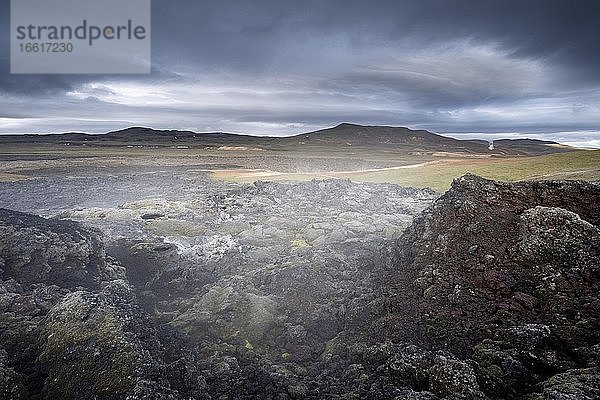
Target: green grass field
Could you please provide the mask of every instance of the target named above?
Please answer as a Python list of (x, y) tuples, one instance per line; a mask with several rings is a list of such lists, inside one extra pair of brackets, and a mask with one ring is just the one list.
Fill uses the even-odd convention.
[(503, 181), (535, 180), (544, 179), (573, 179), (600, 180), (600, 150), (582, 150), (573, 152), (533, 157), (506, 158), (466, 159), (444, 159), (434, 163), (407, 169), (393, 169), (381, 171), (346, 173), (320, 173), (282, 174), (260, 177), (241, 172), (214, 173), (214, 178), (246, 183), (261, 180), (286, 180), (301, 181), (313, 179), (340, 178), (348, 178), (355, 181), (364, 182), (393, 183), (405, 186), (425, 188), (429, 187), (435, 190), (444, 191), (449, 188), (453, 179), (469, 172), (491, 179)]
[(444, 191), (449, 188), (453, 179), (469, 172), (486, 178), (503, 181), (535, 180), (540, 179), (585, 179), (589, 180), (600, 179), (600, 150), (582, 151), (534, 157), (499, 159), (471, 160), (450, 160), (411, 169), (358, 173), (347, 175), (351, 180), (370, 182), (386, 182), (415, 187), (430, 187), (439, 191)]
[[(9, 144), (0, 148), (0, 154), (6, 161), (0, 162), (0, 183), (27, 179), (28, 172), (35, 169), (60, 167), (139, 166), (153, 165), (194, 167), (219, 169), (212, 173), (212, 178), (248, 184), (257, 180), (270, 181), (304, 181), (314, 179), (340, 178), (363, 182), (395, 183), (403, 186), (428, 187), (442, 192), (449, 188), (453, 179), (468, 172), (492, 179), (506, 181), (550, 179), (567, 179), (600, 180), (600, 150), (584, 150), (533, 157), (519, 156), (508, 157), (438, 156), (355, 148), (349, 149), (319, 149), (315, 152), (306, 153), (284, 149), (265, 151), (223, 151), (212, 149), (192, 148), (178, 149), (165, 146), (161, 147), (147, 146), (142, 147), (120, 146), (108, 147), (35, 144), (26, 145)], [(290, 165), (300, 164), (309, 159), (316, 165), (313, 172), (283, 172), (290, 170)], [(314, 160), (339, 161), (340, 165), (349, 165), (332, 172), (322, 172), (328, 168), (322, 168)], [(360, 171), (362, 160), (368, 163), (396, 167), (373, 171)], [(342, 168), (350, 171), (340, 172)], [(423, 163), (423, 165), (405, 167)]]

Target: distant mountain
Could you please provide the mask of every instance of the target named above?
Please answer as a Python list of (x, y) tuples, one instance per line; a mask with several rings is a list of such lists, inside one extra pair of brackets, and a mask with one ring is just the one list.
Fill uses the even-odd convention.
[(168, 130), (159, 130), (143, 127), (131, 127), (101, 135), (102, 139), (106, 139), (122, 141), (159, 142), (169, 142), (184, 141), (199, 144), (223, 144), (260, 141), (266, 138), (247, 135), (218, 132), (207, 132), (201, 133), (190, 131)]
[(310, 147), (347, 146), (380, 148), (389, 150), (430, 153), (438, 153), (442, 152), (451, 153), (512, 155), (537, 155), (572, 150), (555, 142), (530, 139), (506, 140), (494, 141), (494, 146), (491, 151), (489, 147), (490, 143), (483, 140), (460, 140), (437, 134), (424, 130), (414, 130), (404, 127), (376, 126), (365, 126), (347, 123), (343, 123), (334, 127), (298, 135), (285, 139), (291, 143)]
[(369, 145), (378, 144), (403, 145), (407, 144), (414, 145), (428, 144), (443, 145), (457, 145), (463, 141), (443, 136), (429, 132), (425, 130), (414, 130), (404, 127), (376, 126), (365, 126), (347, 123), (343, 123), (334, 127), (295, 136), (292, 138), (303, 141), (312, 141), (326, 143), (339, 143), (343, 142), (355, 145)]
[(488, 145), (486, 141), (459, 140), (432, 133), (425, 130), (414, 130), (404, 127), (376, 126), (366, 126), (344, 123), (334, 127), (291, 137), (287, 140), (303, 145), (334, 146), (346, 146), (404, 148), (413, 150), (434, 151), (446, 151), (450, 150), (457, 151), (482, 152), (486, 150)]
[[(103, 135), (106, 137), (129, 140), (134, 139), (146, 139), (154, 137), (171, 138), (177, 137), (186, 138), (197, 138), (198, 133), (190, 131), (166, 130), (157, 130), (145, 127), (131, 127), (124, 129), (110, 132)], [(213, 134), (211, 133), (206, 133), (206, 135)]]
[(494, 148), (490, 151), (488, 142), (483, 140), (460, 140), (422, 130), (414, 130), (404, 127), (378, 126), (367, 126), (343, 123), (334, 127), (288, 137), (268, 137), (216, 132), (200, 133), (191, 131), (159, 130), (143, 127), (134, 127), (102, 134), (71, 133), (48, 135), (8, 135), (0, 136), (0, 143), (53, 143), (75, 145), (83, 143), (96, 146), (149, 145), (165, 146), (182, 145), (197, 147), (246, 146), (256, 148), (291, 151), (315, 151), (367, 149), (405, 153), (444, 153), (514, 155), (536, 155), (575, 150), (567, 146), (562, 146), (555, 142), (529, 139), (505, 140), (494, 140)]

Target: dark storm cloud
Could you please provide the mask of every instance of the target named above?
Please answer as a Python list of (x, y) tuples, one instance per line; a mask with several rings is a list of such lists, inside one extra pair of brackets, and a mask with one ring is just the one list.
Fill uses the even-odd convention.
[[(535, 57), (559, 64), (565, 68), (568, 79), (578, 82), (600, 81), (600, 53), (597, 49), (600, 30), (596, 17), (600, 11), (600, 3), (592, 0), (567, 1), (545, 0), (514, 1), (466, 0), (379, 1), (329, 0), (284, 1), (280, 0), (236, 0), (214, 1), (176, 0), (152, 2), (153, 59), (161, 67), (227, 70), (249, 73), (283, 73), (288, 71), (327, 70), (333, 63), (347, 61), (352, 52), (385, 45), (403, 44), (418, 48), (454, 40), (471, 39), (473, 43), (484, 42), (496, 43), (517, 57)], [(20, 78), (27, 90), (38, 85), (42, 91), (51, 88), (71, 88), (70, 80), (75, 84), (94, 78), (77, 76), (44, 76), (39, 79), (23, 76), (8, 78), (8, 33), (9, 22), (8, 1), (4, 1), (1, 13), (2, 79), (4, 87), (15, 89)]]
[(36, 75), (32, 76), (12, 75), (10, 73), (9, 42), (10, 44), (10, 16), (9, 1), (3, 1), (0, 6), (0, 93), (4, 92), (36, 95), (40, 93), (61, 92), (71, 89), (80, 79), (73, 76), (68, 76)]
[[(10, 53), (9, 49), (10, 37), (10, 15), (9, 0), (3, 0), (0, 6), (0, 94), (4, 93), (36, 96), (37, 95), (47, 95), (58, 94), (71, 91), (82, 84), (108, 78), (113, 79), (131, 79), (132, 75), (111, 75), (107, 76), (86, 74), (10, 74)], [(178, 79), (177, 74), (158, 65), (154, 65), (150, 76), (144, 75), (134, 76), (138, 80), (148, 80), (163, 81), (166, 79)]]
[[(188, 0), (156, 1), (152, 2), (152, 73), (148, 75), (10, 75), (8, 55), (8, 0), (0, 7), (0, 106), (5, 116), (0, 116), (0, 131), (41, 130), (71, 130), (81, 128), (97, 131), (120, 124), (150, 125), (160, 127), (245, 131), (253, 133), (291, 133), (341, 122), (405, 125), (445, 132), (546, 132), (600, 130), (600, 54), (598, 50), (600, 2), (589, 0), (569, 1), (543, 0), (426, 0), (414, 1), (380, 0), (367, 1), (347, 0), (238, 0), (206, 1)], [(31, 121), (10, 117), (27, 113)], [(60, 120), (70, 121), (60, 128)]]
[(600, 54), (597, 50), (600, 28), (596, 18), (600, 11), (600, 3), (592, 0), (570, 1), (542, 0), (492, 0), (356, 1), (348, 0), (326, 1), (236, 1), (202, 2), (187, 0), (171, 2), (153, 2), (155, 42), (160, 58), (166, 62), (166, 55), (195, 61), (210, 67), (269, 72), (282, 68), (312, 69), (322, 63), (335, 63), (327, 54), (337, 57), (336, 46), (344, 46), (350, 51), (388, 44), (403, 43), (417, 48), (454, 40), (471, 39), (473, 43), (484, 42), (496, 43), (516, 57), (534, 57), (557, 63), (569, 70), (570, 79), (583, 82), (600, 80)]

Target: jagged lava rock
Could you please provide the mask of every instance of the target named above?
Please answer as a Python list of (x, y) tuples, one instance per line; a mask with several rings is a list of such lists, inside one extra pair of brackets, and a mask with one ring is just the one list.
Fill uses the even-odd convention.
[[(419, 216), (394, 247), (389, 249), (388, 272), (381, 280), (389, 283), (381, 292), (387, 301), (371, 333), (376, 336), (409, 340), (429, 348), (447, 349), (457, 356), (473, 358), (477, 363), (478, 380), (488, 396), (515, 398), (554, 375), (595, 365), (600, 339), (600, 326), (595, 306), (600, 292), (600, 187), (594, 183), (561, 181), (501, 183), (467, 175), (455, 180), (452, 188)], [(556, 384), (548, 380), (543, 393), (548, 393)], [(598, 374), (595, 369), (585, 374)]]
[(0, 210), (0, 394), (7, 399), (31, 399), (44, 398), (79, 399), (83, 398), (112, 399), (120, 398), (151, 399), (206, 398), (206, 387), (201, 373), (197, 371), (193, 353), (177, 335), (162, 327), (157, 328), (149, 316), (142, 311), (130, 286), (126, 281), (124, 267), (106, 255), (101, 233), (75, 222), (48, 219), (9, 210)]

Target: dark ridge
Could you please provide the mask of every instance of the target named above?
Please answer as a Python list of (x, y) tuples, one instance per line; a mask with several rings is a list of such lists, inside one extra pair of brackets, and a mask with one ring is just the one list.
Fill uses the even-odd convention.
[(504, 139), (494, 140), (493, 142), (497, 144), (499, 143), (502, 144), (522, 144), (526, 145), (535, 144), (560, 144), (560, 143), (553, 141), (534, 139), (525, 138), (523, 139)]
[(184, 145), (209, 147), (232, 146), (245, 146), (286, 150), (306, 150), (312, 148), (323, 150), (336, 150), (349, 148), (353, 146), (380, 151), (389, 151), (413, 153), (449, 153), (499, 155), (537, 155), (576, 150), (567, 146), (558, 147), (556, 142), (531, 139), (503, 139), (494, 141), (495, 148), (489, 149), (489, 142), (482, 140), (462, 140), (448, 137), (424, 130), (415, 130), (405, 127), (377, 126), (366, 126), (348, 123), (342, 123), (334, 127), (287, 137), (270, 137), (218, 132), (201, 132), (170, 130), (157, 130), (146, 127), (133, 127), (101, 134), (70, 133), (38, 135), (0, 135), (0, 143), (16, 143), (20, 144), (39, 143), (74, 145), (120, 146), (124, 144), (147, 145)]

